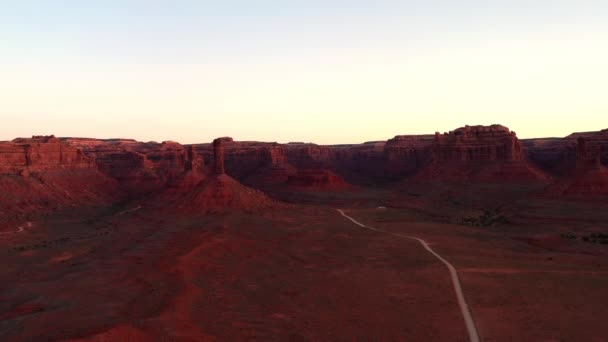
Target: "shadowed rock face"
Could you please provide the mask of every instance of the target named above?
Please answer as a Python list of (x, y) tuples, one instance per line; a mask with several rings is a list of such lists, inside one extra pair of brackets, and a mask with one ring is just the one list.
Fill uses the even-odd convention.
[[(224, 169), (225, 173), (244, 183), (252, 185), (261, 186), (268, 184), (283, 183), (287, 181), (287, 176), (292, 173), (293, 167), (287, 162), (284, 145), (272, 142), (236, 142), (229, 138), (221, 138), (224, 152)], [(215, 157), (213, 142), (212, 144), (200, 144), (192, 145), (195, 152), (210, 163), (214, 163)]]
[(588, 142), (584, 137), (579, 137), (577, 140), (577, 169), (581, 170), (592, 169), (596, 169), (600, 168), (601, 164), (600, 159), (600, 145), (596, 142)]
[(110, 139), (106, 140), (66, 138), (65, 141), (72, 145), (82, 148), (87, 155), (94, 156), (100, 171), (117, 180), (126, 191), (132, 196), (137, 196), (162, 190), (168, 184), (174, 185), (184, 178), (183, 171), (192, 171), (196, 174), (201, 174), (205, 172), (204, 160), (192, 149), (191, 150), (176, 142), (166, 141), (160, 144), (153, 142), (144, 143), (126, 139)]
[(602, 164), (600, 160), (601, 156), (601, 141), (579, 136), (577, 139), (576, 169), (569, 175), (556, 181), (553, 185), (548, 188), (546, 192), (549, 196), (560, 196), (584, 198), (589, 198), (597, 196), (604, 196), (608, 195), (608, 170)]
[(195, 173), (199, 173), (202, 172), (204, 166), (204, 162), (200, 156), (195, 151), (193, 146), (188, 146), (186, 149), (186, 159), (185, 168), (184, 166), (185, 171), (191, 171)]
[(432, 161), (432, 152), (435, 139), (434, 135), (401, 135), (387, 141), (383, 151), (385, 159), (385, 168), (388, 173), (399, 176), (409, 176), (414, 174)]
[(224, 163), (224, 153), (223, 140), (220, 138), (218, 138), (213, 141), (214, 155), (214, 170), (215, 174), (219, 175), (221, 174), (225, 174)]
[(608, 165), (608, 130), (601, 130), (603, 131), (575, 133), (563, 138), (552, 138), (528, 139), (522, 141), (525, 148), (527, 157), (538, 166), (547, 172), (558, 177), (562, 177), (570, 175), (576, 170), (580, 153), (578, 153), (578, 139), (582, 137), (590, 144), (594, 146), (593, 148), (599, 149), (599, 160), (602, 165)]
[(288, 183), (292, 186), (314, 189), (337, 189), (348, 188), (349, 186), (344, 180), (343, 178), (328, 170), (299, 170), (296, 174), (289, 176)]

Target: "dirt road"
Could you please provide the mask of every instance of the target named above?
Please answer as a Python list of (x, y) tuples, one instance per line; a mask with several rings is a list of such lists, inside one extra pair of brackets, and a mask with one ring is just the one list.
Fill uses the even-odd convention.
[(360, 227), (382, 233), (389, 234), (399, 237), (418, 241), (425, 249), (439, 260), (448, 268), (454, 288), (459, 306), (466, 326), (470, 342), (479, 342), (480, 340), (476, 327), (465, 299), (459, 277), (455, 267), (440, 255), (433, 250), (425, 240), (416, 237), (399, 234), (371, 227), (359, 222), (346, 214), (342, 209), (336, 209), (340, 214)]
[(26, 224), (18, 227), (17, 230), (14, 231), (0, 232), (0, 235), (4, 235), (20, 233), (24, 232), (26, 228), (30, 228), (34, 226), (33, 225), (31, 222), (27, 222)]

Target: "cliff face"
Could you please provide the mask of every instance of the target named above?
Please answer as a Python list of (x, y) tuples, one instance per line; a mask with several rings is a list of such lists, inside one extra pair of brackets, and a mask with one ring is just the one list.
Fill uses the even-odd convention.
[[(156, 200), (171, 209), (187, 213), (198, 213), (221, 212), (228, 209), (251, 210), (257, 210), (273, 206), (276, 204), (262, 192), (244, 185), (226, 174), (225, 166), (226, 154), (225, 146), (233, 142), (231, 138), (217, 138), (212, 142), (213, 154), (213, 172), (203, 179), (190, 183), (191, 187), (179, 187), (177, 191), (173, 188), (168, 189)], [(190, 146), (189, 150), (194, 153), (194, 147)], [(185, 172), (191, 177), (191, 172)]]
[(551, 186), (547, 189), (546, 194), (553, 196), (560, 196), (584, 198), (592, 198), (598, 196), (608, 196), (608, 169), (601, 163), (602, 145), (605, 141), (594, 136), (585, 137), (581, 135), (577, 136), (576, 161), (576, 167), (570, 174), (558, 180)]
[(436, 133), (432, 149), (433, 160), (439, 162), (449, 161), (463, 162), (486, 161), (520, 161), (524, 159), (523, 147), (517, 138), (514, 132), (512, 132), (506, 127), (499, 125), (494, 125), (490, 126), (466, 126), (444, 134)]
[(214, 193), (221, 194), (225, 187), (249, 191), (253, 188), (282, 187), (318, 189), (349, 188), (350, 184), (370, 186), (385, 182), (406, 179), (413, 181), (480, 182), (548, 182), (547, 172), (558, 179), (549, 192), (590, 194), (603, 193), (608, 155), (608, 130), (572, 134), (563, 138), (532, 139), (521, 141), (506, 126), (487, 126), (466, 126), (444, 134), (424, 135), (400, 135), (388, 140), (346, 145), (319, 145), (308, 143), (290, 143), (233, 141), (230, 137), (217, 138), (215, 142), (185, 146), (175, 142), (140, 142), (129, 139), (56, 138), (52, 136), (35, 136), (0, 143), (0, 188), (4, 191), (0, 198), (0, 206), (25, 211), (45, 203), (59, 207), (76, 203), (102, 203), (120, 198), (137, 198), (147, 194), (184, 195), (206, 181), (207, 187), (199, 198), (202, 204)]
[(557, 177), (564, 176), (573, 171), (576, 166), (576, 141), (571, 139), (557, 138), (549, 138), (547, 139), (531, 139), (522, 141), (528, 158), (532, 162), (544, 171)]
[[(215, 139), (220, 142), (223, 150), (223, 162), (225, 173), (244, 183), (257, 186), (263, 186), (264, 184), (281, 183), (286, 182), (289, 174), (293, 173), (293, 168), (287, 161), (284, 146), (277, 143), (255, 142), (237, 142), (228, 137)], [(202, 156), (207, 163), (215, 163), (214, 158), (214, 148), (213, 144), (198, 144), (191, 145), (198, 155)]]
[(343, 178), (328, 170), (318, 170), (314, 169), (312, 170), (300, 170), (295, 174), (289, 177), (288, 181), (289, 185), (306, 189), (323, 190), (331, 190), (346, 189), (351, 187), (344, 181)]
[[(318, 172), (330, 171), (352, 184), (369, 185), (412, 177), (419, 180), (471, 181), (500, 181), (504, 179), (509, 181), (546, 179), (546, 175), (527, 162), (523, 146), (514, 133), (504, 126), (494, 125), (492, 126), (467, 126), (442, 135), (407, 135), (397, 136), (390, 140), (349, 145), (319, 145), (308, 143), (291, 143), (287, 144), (252, 142), (237, 142), (230, 138), (222, 138), (225, 151), (225, 169), (227, 174), (247, 184), (258, 186), (269, 184), (286, 183), (290, 179), (297, 179), (297, 171)], [(213, 149), (210, 144), (199, 144), (194, 147), (208, 162), (212, 162)]]
[(417, 180), (459, 182), (464, 181), (498, 182), (541, 181), (549, 178), (526, 160), (523, 146), (514, 133), (504, 126), (498, 125), (491, 126), (466, 126), (444, 134), (436, 133), (431, 152), (431, 163), (416, 176)]
[(534, 139), (522, 140), (529, 159), (542, 169), (547, 172), (558, 177), (563, 177), (571, 174), (575, 171), (577, 164), (577, 143), (578, 138), (584, 138), (591, 143), (598, 146), (600, 162), (604, 165), (608, 165), (608, 129), (600, 131), (592, 132), (575, 133), (563, 138)]
[(74, 205), (87, 205), (107, 204), (121, 197), (121, 193), (116, 182), (98, 171), (94, 157), (85, 155), (81, 149), (69, 145), (52, 136), (35, 136), (31, 138), (21, 138), (8, 142), (0, 143), (0, 189), (4, 190), (0, 198), (0, 211), (9, 211), (15, 214), (24, 213), (36, 210), (54, 209)]
[(85, 154), (93, 156), (100, 171), (112, 178), (117, 180), (123, 189), (133, 196), (159, 191), (170, 183), (175, 183), (178, 178), (183, 178), (184, 171), (192, 171), (198, 174), (202, 174), (206, 171), (203, 159), (193, 150), (175, 142), (168, 141), (161, 143), (142, 143), (131, 140), (119, 139), (100, 140), (90, 139), (65, 139), (69, 143), (83, 149)]
[(75, 148), (61, 142), (53, 136), (35, 136), (30, 139), (24, 138), (19, 138), (9, 142), (0, 143), (0, 173), (7, 174), (11, 173), (14, 174), (72, 169), (95, 169), (95, 162), (93, 158), (84, 155), (81, 149)]
[(401, 135), (387, 141), (383, 151), (385, 162), (385, 169), (389, 174), (397, 176), (411, 176), (427, 165), (432, 161), (432, 154), (433, 144), (435, 139), (435, 135)]

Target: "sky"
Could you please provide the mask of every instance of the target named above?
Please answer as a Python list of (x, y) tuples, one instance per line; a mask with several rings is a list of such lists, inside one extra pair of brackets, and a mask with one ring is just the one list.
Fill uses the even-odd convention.
[(232, 136), (235, 140), (300, 141), (328, 144), (385, 140), (396, 135), (443, 132), (467, 125), (500, 123), (516, 131), (520, 138), (565, 136), (572, 132), (608, 129), (608, 1), (576, 0), (452, 0), (400, 1), (378, 0), (280, 0), (164, 1), (106, 0), (102, 1), (60, 0), (0, 0), (0, 140), (44, 134), (105, 138), (132, 138), (143, 141), (207, 142), (218, 136)]

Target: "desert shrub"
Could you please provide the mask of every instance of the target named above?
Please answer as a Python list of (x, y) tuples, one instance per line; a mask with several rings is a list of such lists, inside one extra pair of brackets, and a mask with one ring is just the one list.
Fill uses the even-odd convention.
[(497, 224), (504, 224), (509, 223), (507, 216), (503, 215), (500, 211), (500, 209), (488, 210), (483, 209), (483, 214), (477, 217), (466, 217), (459, 220), (460, 224), (483, 227), (493, 226)]
[(570, 232), (568, 232), (560, 234), (561, 239), (562, 238), (569, 239), (576, 239), (577, 237), (574, 233)]

